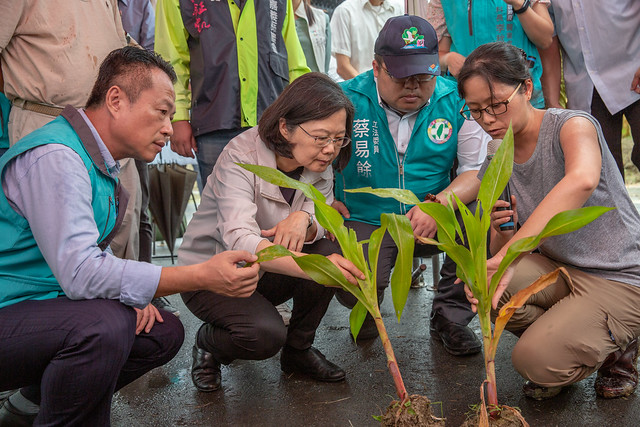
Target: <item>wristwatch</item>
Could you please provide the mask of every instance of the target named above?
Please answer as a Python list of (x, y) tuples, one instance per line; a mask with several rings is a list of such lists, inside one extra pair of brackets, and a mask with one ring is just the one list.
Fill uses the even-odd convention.
[(521, 8), (513, 11), (516, 14), (521, 14), (525, 12), (530, 6), (531, 5), (530, 0), (525, 0)]
[(307, 228), (308, 230), (314, 223), (314, 217), (312, 213), (311, 212), (303, 211), (304, 212), (308, 214), (309, 218), (309, 220)]

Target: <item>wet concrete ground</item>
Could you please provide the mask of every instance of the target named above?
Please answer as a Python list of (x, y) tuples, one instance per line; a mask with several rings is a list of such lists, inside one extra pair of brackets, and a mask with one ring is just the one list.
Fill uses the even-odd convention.
[[(222, 368), (222, 390), (208, 394), (197, 392), (190, 379), (191, 351), (195, 333), (200, 323), (186, 308), (179, 297), (173, 296), (169, 300), (179, 308), (186, 333), (186, 340), (178, 355), (168, 364), (149, 373), (115, 395), (112, 416), (113, 426), (377, 426), (372, 415), (380, 414), (395, 396), (393, 381), (386, 367), (386, 359), (379, 339), (355, 346), (348, 334), (348, 311), (334, 300), (319, 328), (315, 344), (328, 358), (347, 370), (347, 381), (335, 384), (320, 383), (296, 375), (288, 376), (280, 371), (279, 356), (263, 361), (238, 361)], [(395, 319), (389, 297), (382, 305), (384, 318), (408, 392), (429, 396), (450, 426), (458, 426), (464, 421), (471, 406), (480, 402), (479, 388), (484, 378), (483, 356), (455, 357), (448, 354), (438, 342), (429, 337), (428, 320), (433, 292), (427, 288), (412, 289), (400, 325)], [(637, 393), (625, 399), (605, 400), (596, 397), (593, 388), (594, 376), (566, 389), (556, 398), (550, 401), (538, 402), (525, 398), (521, 391), (523, 381), (511, 365), (510, 352), (517, 339), (506, 331), (501, 340), (496, 363), (499, 399), (501, 403), (520, 408), (530, 426), (640, 426), (640, 399)], [(423, 277), (430, 283), (431, 273), (428, 268)], [(477, 318), (471, 325), (479, 336)]]
[[(318, 330), (315, 345), (331, 360), (346, 370), (347, 380), (336, 384), (321, 383), (298, 376), (288, 376), (280, 371), (279, 356), (263, 361), (238, 361), (222, 368), (222, 389), (211, 394), (199, 393), (190, 380), (191, 350), (195, 334), (201, 323), (186, 308), (178, 296), (170, 296), (170, 300), (180, 311), (186, 334), (185, 343), (176, 357), (168, 364), (149, 373), (114, 396), (112, 422), (115, 427), (142, 426), (164, 427), (171, 426), (378, 426), (372, 415), (379, 415), (396, 396), (392, 379), (386, 367), (386, 358), (379, 339), (355, 345), (348, 334), (348, 310), (333, 300)], [(450, 426), (459, 426), (466, 418), (471, 406), (480, 402), (480, 386), (485, 377), (482, 354), (466, 357), (450, 356), (438, 341), (429, 338), (428, 321), (433, 293), (428, 287), (411, 290), (401, 323), (396, 322), (390, 298), (385, 298), (382, 312), (407, 390), (412, 394), (422, 394), (430, 398)], [(510, 352), (518, 338), (505, 331), (501, 339), (496, 360), (499, 403), (519, 408), (531, 426), (596, 427), (640, 427), (640, 391), (624, 399), (606, 400), (597, 398), (593, 389), (594, 375), (565, 389), (556, 399), (540, 402), (525, 398), (521, 391), (523, 380), (510, 363)], [(640, 184), (627, 187), (636, 207), (640, 209)], [(427, 284), (431, 284), (431, 263), (425, 259), (427, 270), (422, 274)], [(153, 262), (170, 266), (170, 259), (158, 258)], [(476, 318), (470, 325), (480, 337), (479, 325)], [(168, 253), (160, 242), (157, 255)], [(194, 207), (190, 203), (187, 216), (191, 215)]]

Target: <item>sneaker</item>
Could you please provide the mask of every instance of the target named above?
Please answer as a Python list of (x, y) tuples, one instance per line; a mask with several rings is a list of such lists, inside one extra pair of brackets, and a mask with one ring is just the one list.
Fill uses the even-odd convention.
[(552, 398), (556, 396), (561, 392), (562, 388), (561, 386), (550, 387), (546, 387), (542, 386), (530, 381), (526, 381), (522, 388), (524, 393), (526, 397), (536, 400), (544, 400)]
[(152, 299), (151, 304), (153, 304), (157, 309), (161, 309), (166, 311), (174, 315), (174, 316), (179, 317), (180, 313), (178, 309), (171, 305), (167, 298), (163, 297), (160, 297)]
[(282, 319), (285, 326), (289, 326), (290, 321), (292, 314), (291, 308), (289, 306), (286, 302), (276, 306), (276, 308)]

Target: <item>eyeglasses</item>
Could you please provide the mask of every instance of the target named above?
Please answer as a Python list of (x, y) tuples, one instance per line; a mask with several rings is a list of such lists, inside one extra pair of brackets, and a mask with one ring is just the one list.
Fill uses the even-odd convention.
[(416, 80), (418, 84), (428, 83), (428, 82), (432, 81), (435, 76), (430, 74), (418, 74), (410, 76), (403, 78), (397, 78), (392, 75), (386, 68), (379, 65), (386, 73), (391, 81), (399, 85), (405, 85), (407, 81), (412, 80)]
[(297, 126), (310, 137), (314, 138), (315, 143), (319, 148), (323, 148), (327, 146), (332, 143), (337, 147), (340, 148), (346, 147), (350, 142), (352, 140), (348, 137), (340, 137), (334, 138), (327, 136), (318, 136), (312, 135), (299, 125)]
[(507, 100), (493, 104), (492, 104), (485, 108), (475, 109), (470, 109), (466, 104), (461, 108), (460, 113), (466, 120), (479, 120), (482, 116), (484, 112), (495, 117), (496, 116), (506, 113), (508, 104), (512, 101), (522, 84), (522, 81), (512, 93)]

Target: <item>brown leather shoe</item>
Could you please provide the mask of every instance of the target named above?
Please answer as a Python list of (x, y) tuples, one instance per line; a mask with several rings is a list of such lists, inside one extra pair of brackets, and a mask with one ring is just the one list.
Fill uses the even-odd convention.
[(638, 372), (637, 368), (638, 350), (638, 341), (635, 339), (628, 344), (625, 352), (617, 351), (609, 355), (599, 370), (594, 384), (595, 390), (597, 395), (603, 398), (615, 398), (628, 396), (636, 391), (638, 383)]

